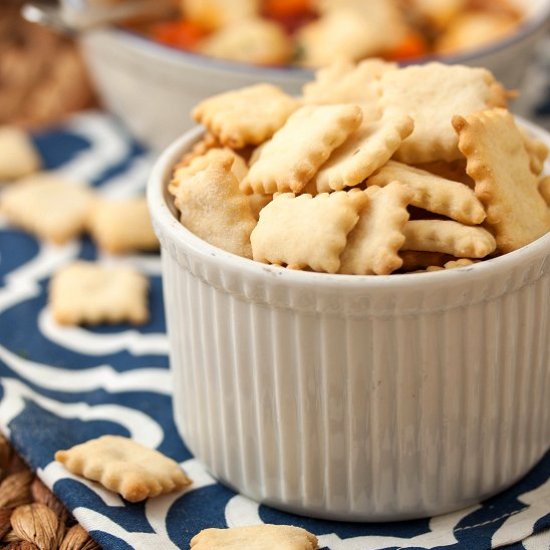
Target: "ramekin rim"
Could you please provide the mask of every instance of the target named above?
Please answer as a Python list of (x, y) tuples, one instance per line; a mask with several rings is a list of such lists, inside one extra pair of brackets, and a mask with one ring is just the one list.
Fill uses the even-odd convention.
[[(465, 282), (469, 278), (501, 276), (504, 269), (510, 270), (541, 256), (546, 255), (550, 256), (550, 232), (519, 249), (501, 256), (458, 268), (431, 272), (411, 273), (384, 275), (353, 275), (318, 273), (309, 271), (291, 270), (278, 266), (262, 263), (235, 255), (214, 246), (199, 238), (181, 224), (173, 215), (166, 201), (164, 188), (167, 174), (183, 151), (191, 146), (204, 132), (204, 128), (197, 126), (182, 135), (163, 151), (156, 161), (150, 176), (147, 188), (147, 198), (153, 224), (177, 246), (192, 254), (206, 263), (215, 264), (221, 269), (271, 280), (275, 277), (279, 281), (297, 285), (312, 284), (329, 287), (368, 288), (394, 288), (413, 287), (420, 288), (434, 284)], [(542, 128), (516, 115), (515, 116), (522, 126), (544, 137), (550, 147), (550, 133)]]

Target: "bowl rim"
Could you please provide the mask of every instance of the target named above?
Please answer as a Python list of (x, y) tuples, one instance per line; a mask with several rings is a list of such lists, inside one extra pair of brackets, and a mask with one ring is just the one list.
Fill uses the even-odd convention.
[[(298, 66), (259, 66), (248, 63), (219, 59), (198, 53), (190, 52), (157, 42), (148, 37), (137, 32), (119, 27), (110, 27), (110, 31), (114, 33), (124, 40), (148, 48), (151, 52), (169, 56), (175, 61), (184, 61), (193, 66), (200, 68), (246, 75), (253, 75), (257, 78), (283, 79), (289, 77), (303, 80), (310, 79), (315, 70)], [(436, 54), (429, 54), (409, 60), (398, 61), (400, 66), (407, 66), (415, 64), (424, 64), (433, 61), (451, 64), (461, 64), (471, 62), (481, 57), (498, 53), (508, 47), (513, 45), (542, 28), (550, 19), (550, 0), (546, 0), (540, 11), (520, 22), (517, 31), (502, 38), (477, 48), (456, 53), (440, 55)]]
[[(218, 248), (201, 239), (184, 227), (174, 215), (167, 201), (166, 183), (177, 159), (197, 141), (204, 132), (204, 128), (198, 126), (186, 132), (172, 143), (158, 158), (151, 172), (147, 187), (147, 198), (152, 220), (162, 246), (165, 238), (177, 247), (194, 256), (198, 261), (241, 276), (247, 276), (272, 281), (276, 278), (277, 282), (301, 286), (313, 285), (333, 289), (419, 289), (431, 286), (436, 283), (453, 285), (481, 278), (500, 278), (503, 273), (543, 257), (550, 257), (550, 232), (519, 249), (501, 256), (458, 268), (428, 272), (381, 275), (359, 275), (331, 274), (307, 271), (293, 270), (244, 258)], [(516, 115), (515, 117), (519, 124), (541, 139), (550, 147), (550, 132)]]

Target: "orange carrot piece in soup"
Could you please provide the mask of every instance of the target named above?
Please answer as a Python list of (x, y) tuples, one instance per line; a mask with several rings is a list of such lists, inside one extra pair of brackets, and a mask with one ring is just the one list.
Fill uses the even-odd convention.
[(159, 23), (154, 25), (151, 30), (151, 34), (154, 39), (159, 42), (174, 47), (187, 50), (193, 49), (194, 47), (206, 34), (204, 30), (194, 23), (182, 20)]
[(303, 15), (311, 11), (311, 0), (265, 0), (264, 2), (263, 11), (266, 16), (274, 18), (283, 18)]
[(390, 60), (402, 60), (411, 59), (425, 55), (429, 53), (429, 48), (426, 39), (418, 32), (410, 31), (397, 46), (386, 53), (384, 57)]

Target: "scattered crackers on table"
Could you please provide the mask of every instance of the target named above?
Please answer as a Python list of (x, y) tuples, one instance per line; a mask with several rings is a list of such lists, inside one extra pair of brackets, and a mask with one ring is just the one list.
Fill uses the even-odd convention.
[(26, 132), (16, 127), (4, 126), (0, 128), (0, 182), (9, 182), (31, 174), (37, 172), (41, 166), (41, 160), (39, 155)]
[(292, 98), (273, 85), (258, 85), (204, 99), (193, 113), (196, 120), (207, 126), (207, 133), (177, 163), (168, 186), (183, 225), (210, 244), (247, 258), (292, 269), (356, 275), (383, 275), (459, 268), (518, 249), (550, 231), (550, 180), (543, 167), (549, 151), (545, 143), (518, 125), (506, 108), (509, 92), (485, 69), (436, 63), (398, 68), (395, 64), (373, 59), (356, 64), (336, 58), (333, 65), (319, 69), (314, 81), (305, 85), (302, 97)]
[(144, 197), (110, 201), (103, 199), (98, 199), (91, 209), (88, 220), (88, 227), (93, 239), (102, 250), (112, 254), (118, 254), (135, 251), (156, 251), (160, 247), (153, 229), (150, 218), (146, 199)]
[[(140, 251), (146, 252), (159, 250), (159, 243), (153, 230), (145, 197), (116, 200), (101, 199), (99, 194), (85, 183), (71, 180), (56, 172), (40, 172), (41, 160), (27, 132), (15, 127), (1, 127), (0, 132), (0, 183), (7, 183), (0, 192), (0, 214), (10, 223), (52, 244), (62, 245), (88, 232), (99, 248), (109, 254), (121, 254)], [(118, 323), (144, 324), (149, 316), (147, 303), (148, 279), (132, 269), (102, 266), (99, 262), (76, 261), (59, 269), (50, 282), (50, 305), (54, 320), (62, 325)], [(202, 159), (201, 155), (219, 143), (205, 140), (206, 146), (196, 150), (197, 162)], [(240, 179), (247, 175), (246, 161), (242, 160)], [(233, 154), (229, 148), (225, 154)], [(244, 199), (248, 206), (250, 199)]]
[(63, 244), (80, 235), (85, 228), (87, 217), (93, 201), (93, 193), (83, 184), (67, 180), (58, 174), (46, 172), (28, 176), (16, 184), (4, 189), (0, 198), (0, 212), (13, 224), (35, 234), (40, 238), (58, 244)]
[(318, 550), (318, 538), (302, 528), (285, 525), (262, 524), (257, 525), (224, 529), (213, 528), (205, 529), (192, 538), (190, 548), (194, 550)]
[(110, 435), (106, 435), (75, 446), (67, 450), (60, 450), (55, 453), (55, 459), (60, 462), (72, 473), (97, 482), (109, 490), (118, 493), (129, 502), (139, 502), (148, 498), (180, 490), (192, 483), (178, 463), (155, 450), (143, 446), (126, 437)]
[(63, 325), (113, 323), (127, 322), (138, 325), (147, 322), (149, 315), (147, 304), (148, 279), (131, 268), (123, 266), (104, 266), (96, 262), (76, 261), (59, 270), (50, 281), (49, 291), (50, 305), (54, 320)]

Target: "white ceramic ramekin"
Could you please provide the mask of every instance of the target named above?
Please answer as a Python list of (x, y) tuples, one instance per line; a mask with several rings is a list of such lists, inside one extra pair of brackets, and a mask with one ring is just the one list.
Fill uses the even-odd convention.
[[(119, 116), (136, 136), (145, 143), (158, 149), (163, 148), (184, 131), (192, 127), (193, 122), (187, 114), (203, 98), (225, 91), (261, 82), (268, 82), (280, 86), (293, 95), (299, 93), (303, 84), (312, 79), (312, 72), (296, 68), (265, 68), (219, 60), (176, 50), (122, 30), (114, 29), (103, 29), (82, 34), (81, 44), (96, 86), (106, 107)], [(442, 56), (437, 59), (447, 63), (456, 63), (489, 68), (501, 82), (510, 88), (517, 88), (528, 65), (537, 41), (548, 29), (547, 23), (550, 13), (550, 0), (511, 0), (526, 13), (525, 23), (512, 35), (492, 44), (459, 54)], [(414, 62), (430, 61), (431, 56)]]
[[(180, 138), (161, 156), (150, 178), (148, 197), (152, 217), (162, 248), (164, 294), (173, 371), (175, 421), (187, 445), (218, 479), (257, 500), (300, 514), (343, 520), (398, 520), (448, 512), (492, 495), (518, 480), (539, 460), (550, 445), (550, 338), (550, 234), (506, 256), (463, 268), (433, 273), (384, 276), (344, 276), (292, 271), (237, 257), (207, 244), (178, 223), (165, 190), (174, 161), (200, 136), (198, 128)], [(549, 145), (550, 135), (524, 124)]]

